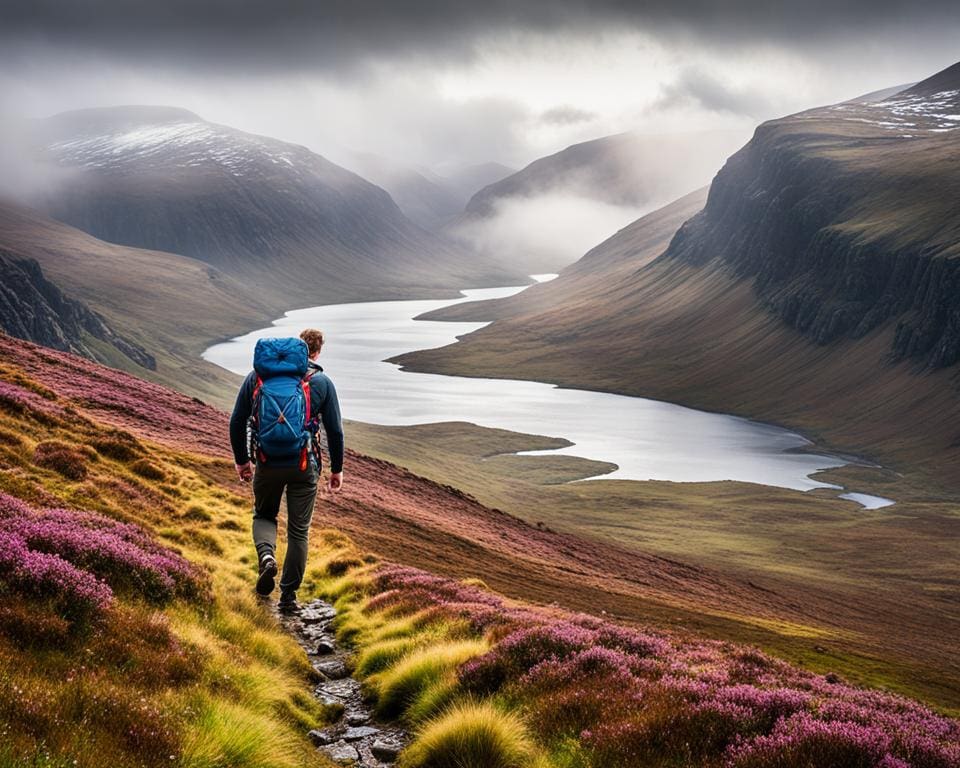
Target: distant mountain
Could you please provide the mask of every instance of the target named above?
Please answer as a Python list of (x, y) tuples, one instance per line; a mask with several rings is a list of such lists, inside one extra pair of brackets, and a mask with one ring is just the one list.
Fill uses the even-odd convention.
[[(683, 201), (641, 219), (596, 248), (556, 279), (494, 306), (496, 321), (452, 346), (405, 356), (400, 362), (419, 370), (530, 378), (657, 398), (779, 422), (818, 434), (846, 451), (862, 452), (900, 466), (911, 466), (955, 488), (960, 482), (960, 401), (957, 386), (960, 357), (960, 215), (960, 64), (879, 102), (852, 101), (804, 112), (760, 125), (751, 141), (728, 160), (714, 180), (703, 210), (688, 198), (685, 224), (675, 213), (685, 210)], [(448, 316), (491, 319), (482, 306), (462, 304)]]
[(915, 83), (910, 83), (890, 87), (870, 92), (849, 100), (853, 102), (878, 102), (883, 101), (917, 84)]
[(471, 198), (465, 209), (467, 218), (489, 217), (494, 214), (498, 203), (510, 198), (531, 197), (559, 192), (618, 205), (650, 208), (663, 204), (707, 183), (728, 154), (741, 144), (744, 138), (741, 132), (698, 132), (689, 134), (655, 135), (628, 133), (605, 137), (573, 145), (552, 155), (538, 159), (519, 171), (482, 189)]
[(481, 188), (512, 173), (511, 169), (496, 163), (467, 166), (451, 169), (448, 176), (438, 174), (428, 169), (402, 165), (372, 154), (355, 154), (347, 164), (359, 174), (385, 189), (391, 196), (406, 216), (424, 228), (438, 230), (458, 216), (471, 196)]
[(426, 229), (436, 230), (462, 211), (465, 199), (444, 185), (444, 180), (439, 177), (431, 178), (412, 167), (399, 165), (381, 157), (369, 154), (356, 154), (348, 164), (353, 170), (387, 191), (407, 217)]
[(406, 218), (387, 192), (305, 148), (211, 123), (185, 110), (163, 107), (118, 107), (65, 113), (40, 122), (35, 133), (42, 155), (70, 174), (36, 203), (55, 218), (110, 242), (180, 254), (204, 261), (252, 285), (266, 299), (302, 304), (441, 293), (463, 286), (502, 283), (505, 274), (424, 230)]
[(38, 262), (28, 259), (18, 259), (0, 248), (0, 331), (15, 337), (40, 344), (64, 352), (74, 352), (95, 360), (103, 359), (90, 340), (98, 340), (110, 345), (138, 365), (150, 370), (156, 367), (155, 359), (143, 349), (114, 332), (103, 320), (83, 303), (64, 295), (57, 286), (45, 278)]

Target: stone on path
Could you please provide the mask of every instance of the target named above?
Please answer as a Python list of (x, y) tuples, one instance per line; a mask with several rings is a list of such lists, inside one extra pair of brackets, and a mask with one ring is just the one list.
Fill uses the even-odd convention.
[(339, 659), (333, 659), (328, 661), (314, 663), (314, 668), (329, 680), (338, 680), (348, 677), (348, 671), (345, 663)]
[(316, 747), (322, 746), (330, 744), (334, 741), (334, 738), (330, 732), (326, 730), (313, 729), (307, 734)]
[(342, 732), (341, 737), (347, 741), (355, 741), (368, 738), (376, 735), (380, 733), (380, 729), (369, 726), (353, 726), (346, 729)]
[(348, 725), (353, 726), (365, 725), (371, 720), (371, 714), (369, 711), (361, 710), (352, 710), (345, 713), (344, 718)]
[(325, 754), (333, 761), (339, 764), (346, 765), (351, 765), (357, 762), (360, 756), (356, 748), (342, 741), (333, 744), (320, 747), (319, 750)]
[(371, 746), (371, 751), (374, 757), (385, 762), (392, 762), (396, 760), (403, 746), (401, 741), (398, 738), (382, 737), (376, 739)]

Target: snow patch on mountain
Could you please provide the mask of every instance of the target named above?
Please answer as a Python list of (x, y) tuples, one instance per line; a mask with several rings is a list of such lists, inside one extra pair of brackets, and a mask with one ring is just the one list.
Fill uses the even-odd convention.
[[(907, 128), (934, 133), (948, 132), (960, 127), (960, 90), (948, 90), (930, 94), (902, 94), (874, 103), (848, 102), (830, 107), (830, 111), (842, 113), (840, 118), (847, 121), (871, 124), (887, 130), (900, 131)], [(915, 138), (914, 133), (908, 135), (900, 134), (901, 138)]]
[(48, 144), (46, 149), (60, 164), (102, 169), (109, 169), (135, 165), (139, 167), (195, 167), (212, 163), (224, 167), (234, 175), (242, 175), (266, 160), (276, 165), (285, 164), (296, 169), (295, 154), (298, 147), (282, 150), (280, 142), (271, 142), (249, 134), (240, 135), (224, 127), (202, 121), (184, 121), (153, 125), (134, 126), (99, 134), (90, 134)]

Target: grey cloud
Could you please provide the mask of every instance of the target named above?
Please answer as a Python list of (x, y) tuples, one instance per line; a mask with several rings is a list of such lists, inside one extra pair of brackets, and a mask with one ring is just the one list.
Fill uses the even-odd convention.
[(755, 90), (742, 90), (726, 85), (708, 73), (694, 68), (687, 68), (681, 72), (678, 78), (663, 89), (654, 108), (669, 109), (674, 107), (693, 106), (712, 112), (728, 113), (753, 118), (757, 118), (770, 113), (770, 104)]
[(695, 33), (718, 42), (763, 38), (801, 47), (807, 40), (904, 24), (938, 26), (960, 23), (960, 5), (953, 0), (809, 0), (805, 3), (763, 0), (648, 0), (642, 3), (624, 0), (423, 0), (189, 0), (6, 0), (0, 11), (0, 39), (9, 43), (42, 43), (90, 51), (143, 63), (150, 60), (188, 67), (199, 61), (211, 68), (247, 67), (259, 71), (269, 68), (350, 68), (372, 58), (421, 55), (469, 58), (476, 40), (507, 31), (550, 33), (632, 28), (644, 31)]
[(598, 117), (595, 113), (585, 110), (580, 109), (570, 105), (562, 105), (547, 110), (540, 115), (540, 121), (546, 124), (566, 126), (590, 121)]

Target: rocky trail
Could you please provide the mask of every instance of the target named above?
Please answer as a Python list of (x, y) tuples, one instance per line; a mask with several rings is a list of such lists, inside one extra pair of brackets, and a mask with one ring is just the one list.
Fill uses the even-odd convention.
[(350, 654), (338, 646), (332, 624), (337, 611), (330, 603), (317, 599), (304, 604), (299, 614), (290, 616), (278, 615), (283, 627), (295, 637), (306, 652), (320, 680), (313, 694), (324, 705), (342, 707), (342, 713), (336, 723), (323, 729), (313, 730), (308, 734), (315, 745), (335, 763), (362, 768), (382, 768), (394, 762), (409, 739), (407, 732), (394, 724), (378, 722), (369, 706), (364, 702), (359, 681), (350, 676), (347, 660)]

